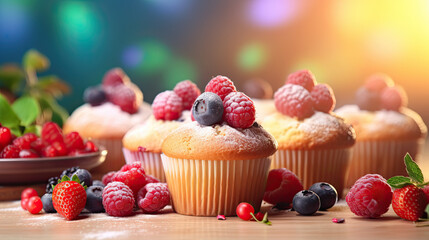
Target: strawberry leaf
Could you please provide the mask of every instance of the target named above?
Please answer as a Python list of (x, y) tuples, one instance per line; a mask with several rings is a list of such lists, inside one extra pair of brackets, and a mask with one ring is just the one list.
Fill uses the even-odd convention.
[(406, 170), (409, 175), (410, 178), (419, 183), (423, 183), (424, 182), (424, 178), (421, 170), (418, 165), (414, 162), (409, 153), (407, 153), (404, 158), (404, 161), (406, 166)]
[(387, 183), (393, 188), (401, 188), (408, 185), (412, 184), (412, 182), (410, 178), (402, 176), (395, 176), (387, 180)]

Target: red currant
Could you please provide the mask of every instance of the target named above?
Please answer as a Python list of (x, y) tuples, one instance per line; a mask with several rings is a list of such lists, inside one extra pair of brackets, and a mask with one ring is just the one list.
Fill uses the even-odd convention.
[(10, 131), (11, 130), (5, 127), (0, 127), (0, 145), (4, 146), (8, 145), (11, 141), (12, 139), (12, 135)]
[(30, 198), (23, 198), (25, 199), (21, 199), (21, 206), (23, 210), (27, 210), (27, 206), (29, 199)]
[(237, 216), (243, 220), (247, 221), (251, 219), (252, 218), (251, 213), (254, 213), (254, 209), (253, 206), (248, 203), (244, 202), (242, 202), (237, 206), (236, 211)]
[(35, 189), (31, 188), (27, 188), (23, 190), (21, 194), (21, 200), (23, 199), (30, 198), (34, 196), (38, 196), (37, 191)]
[(39, 213), (42, 209), (43, 208), (43, 204), (40, 197), (38, 196), (34, 196), (30, 198), (29, 199), (27, 205), (27, 209), (31, 214), (35, 214)]

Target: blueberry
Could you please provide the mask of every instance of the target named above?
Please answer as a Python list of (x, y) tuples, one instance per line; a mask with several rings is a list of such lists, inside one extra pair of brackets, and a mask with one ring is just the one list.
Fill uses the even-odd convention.
[(81, 183), (83, 182), (84, 184), (85, 185), (89, 187), (90, 186), (92, 186), (92, 175), (85, 169), (78, 169), (70, 178), (74, 177), (73, 176), (73, 175), (77, 175)]
[(222, 119), (224, 109), (222, 100), (217, 94), (210, 92), (205, 92), (199, 96), (195, 101), (192, 108), (192, 113), (195, 119), (199, 124), (209, 126), (217, 123), (221, 121)]
[(52, 194), (48, 193), (45, 193), (41, 198), (41, 199), (43, 206), (43, 210), (47, 213), (55, 213), (57, 212), (54, 208), (52, 200)]
[(320, 200), (318, 195), (312, 191), (306, 190), (304, 190), (299, 192), (294, 196), (293, 201), (293, 207), (295, 211), (302, 215), (311, 215), (318, 211), (320, 207)]
[(330, 208), (336, 204), (338, 196), (336, 189), (330, 184), (325, 182), (320, 182), (312, 185), (309, 189), (310, 190), (314, 192), (319, 196), (321, 203), (320, 211), (321, 210), (326, 210)]
[(88, 188), (87, 188), (86, 192), (87, 196), (86, 204), (85, 207), (89, 212), (94, 213), (104, 212), (104, 208), (102, 202), (102, 194), (104, 187), (98, 186), (92, 186)]
[(92, 186), (100, 186), (104, 188), (106, 186), (101, 182), (103, 181), (98, 180), (94, 180), (92, 184)]
[(92, 105), (93, 106), (97, 106), (103, 103), (106, 99), (106, 95), (104, 91), (101, 87), (97, 86), (98, 87), (91, 87), (87, 88), (84, 92), (84, 101)]

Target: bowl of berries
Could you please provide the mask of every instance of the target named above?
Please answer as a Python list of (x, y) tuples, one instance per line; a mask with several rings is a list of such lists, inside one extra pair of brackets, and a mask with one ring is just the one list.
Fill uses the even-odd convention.
[(90, 140), (83, 140), (78, 132), (72, 132), (64, 136), (61, 129), (56, 123), (48, 122), (42, 126), (40, 136), (35, 133), (26, 133), (21, 136), (17, 137), (12, 133), (10, 129), (4, 126), (0, 126), (0, 184), (4, 185), (30, 183), (46, 182), (51, 176), (60, 174), (64, 169), (76, 166), (87, 169), (91, 169), (99, 165), (104, 162), (107, 152), (102, 146), (97, 146)]

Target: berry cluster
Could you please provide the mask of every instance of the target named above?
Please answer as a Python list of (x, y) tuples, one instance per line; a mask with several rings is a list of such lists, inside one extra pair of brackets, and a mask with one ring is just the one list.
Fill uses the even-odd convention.
[(154, 116), (157, 120), (178, 120), (182, 114), (182, 111), (191, 109), (192, 105), (195, 100), (201, 93), (199, 89), (195, 84), (188, 80), (178, 82), (172, 91), (165, 91), (158, 94), (153, 101), (152, 108)]
[(27, 133), (20, 137), (15, 137), (7, 127), (0, 127), (0, 158), (35, 158), (42, 157), (73, 156), (99, 151), (98, 150), (97, 146), (91, 141), (84, 142), (78, 132), (72, 132), (63, 136), (61, 128), (55, 123), (49, 122), (43, 125), (40, 139), (35, 133)]
[(224, 121), (234, 128), (248, 128), (252, 126), (255, 120), (255, 107), (253, 101), (248, 96), (241, 92), (237, 92), (233, 82), (228, 78), (220, 75), (211, 79), (205, 89), (205, 93), (201, 94), (195, 101), (192, 108), (192, 116), (199, 124), (208, 126)]
[(84, 93), (84, 101), (88, 103), (93, 106), (97, 106), (102, 104), (107, 101), (120, 107), (122, 111), (129, 112), (127, 113), (133, 114), (137, 112), (143, 101), (143, 95), (140, 89), (134, 84), (130, 80), (128, 76), (124, 73), (122, 69), (118, 68), (114, 68), (107, 72), (103, 78), (102, 85), (87, 88)]
[(406, 107), (408, 102), (407, 95), (402, 87), (398, 85), (394, 85), (394, 83), (390, 77), (384, 74), (375, 74), (370, 76), (362, 87), (357, 90), (356, 95), (356, 102), (360, 109), (364, 110), (373, 111), (384, 109), (388, 110), (397, 111), (402, 107)]
[(314, 76), (309, 70), (302, 70), (297, 72), (296, 72), (289, 75), (284, 86), (277, 90), (274, 95), (275, 106), (279, 112), (291, 117), (296, 117), (299, 119), (303, 119), (312, 116), (316, 110), (327, 113), (331, 112), (335, 108), (336, 99), (330, 86), (326, 84), (317, 84)]
[(286, 168), (281, 168), (279, 169), (274, 169), (269, 172), (266, 189), (264, 196), (264, 201), (275, 205), (275, 208), (282, 209), (290, 209), (292, 206), (299, 213), (303, 215), (311, 215), (320, 210), (326, 210), (334, 206), (338, 197), (336, 189), (328, 183), (320, 182), (313, 184), (308, 190), (304, 190), (301, 182), (295, 174)]
[[(377, 218), (386, 212), (391, 204), (394, 211), (401, 218), (411, 221), (416, 221), (424, 215), (425, 208), (429, 204), (428, 183), (424, 182), (424, 178), (420, 168), (412, 159), (410, 155), (406, 154), (404, 161), (410, 177), (398, 176), (392, 177), (386, 181), (383, 177), (377, 174), (368, 174), (357, 180), (346, 197), (347, 204), (349, 205), (351, 211), (357, 215), (370, 218)], [(392, 194), (392, 188), (395, 189)]]

